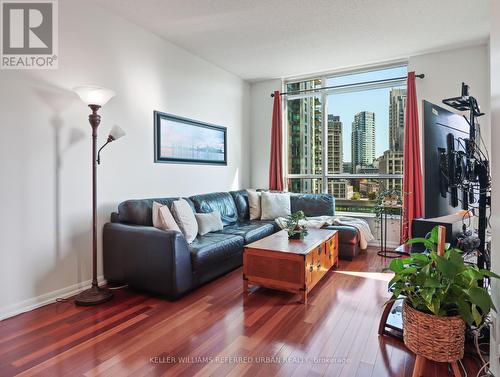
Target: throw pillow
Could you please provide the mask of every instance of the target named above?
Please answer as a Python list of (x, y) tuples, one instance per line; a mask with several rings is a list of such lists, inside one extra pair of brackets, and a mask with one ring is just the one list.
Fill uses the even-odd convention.
[(172, 207), (172, 213), (181, 231), (185, 237), (188, 243), (192, 243), (196, 237), (198, 233), (198, 224), (193, 211), (191, 207), (188, 202), (184, 199), (180, 199), (173, 202)]
[(201, 236), (210, 232), (218, 231), (223, 229), (223, 224), (221, 218), (220, 213), (216, 211), (208, 213), (194, 213), (198, 224), (198, 232)]
[(153, 226), (156, 228), (161, 229), (165, 229), (164, 225), (159, 215), (159, 210), (162, 206), (163, 205), (157, 202), (153, 202), (152, 209), (152, 218)]
[(164, 230), (170, 230), (181, 231), (167, 206), (157, 202), (153, 202), (152, 215), (153, 226), (159, 229)]
[(262, 192), (261, 197), (261, 208), (262, 212), (261, 217), (262, 220), (274, 220), (279, 217), (286, 217), (291, 214), (290, 195), (286, 193)]
[(259, 192), (255, 190), (250, 190), (250, 188), (247, 192), (249, 207), (250, 220), (259, 220), (261, 217), (261, 192)]
[(159, 209), (160, 218), (165, 225), (167, 229), (176, 231), (181, 232), (181, 231), (172, 214), (168, 207), (167, 205), (163, 206)]

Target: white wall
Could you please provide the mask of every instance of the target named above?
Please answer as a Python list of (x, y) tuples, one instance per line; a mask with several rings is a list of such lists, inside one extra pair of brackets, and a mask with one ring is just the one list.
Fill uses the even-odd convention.
[[(101, 110), (100, 142), (105, 141), (109, 129), (116, 123), (126, 130), (127, 135), (104, 150), (99, 175), (99, 230), (120, 201), (135, 198), (187, 195), (247, 187), (249, 183), (249, 148), (248, 143), (249, 85), (239, 78), (86, 1), (67, 0), (59, 2), (60, 38), (59, 69), (52, 71), (0, 71), (0, 112), (1, 116), (0, 165), (2, 209), (0, 219), (0, 317), (51, 299), (57, 294), (67, 294), (91, 278), (91, 206), (90, 127), (87, 120), (89, 110), (69, 91), (72, 87), (87, 83), (95, 83), (114, 89), (118, 95)], [(156, 164), (153, 160), (153, 109), (226, 126), (228, 130), (228, 167)]]
[[(484, 141), (490, 140), (489, 104), (490, 100), (489, 89), (489, 63), (488, 48), (486, 44), (473, 46), (410, 57), (408, 61), (408, 68), (417, 72), (426, 74), (424, 80), (417, 79), (417, 91), (419, 107), (424, 99), (437, 104), (441, 104), (442, 98), (459, 96), (462, 80), (471, 86), (471, 94), (478, 98), (482, 111), (488, 114), (481, 119)], [(269, 162), (270, 134), (273, 102), (270, 93), (275, 90), (281, 88), (281, 79), (257, 82), (251, 84), (251, 121), (250, 126), (252, 151), (251, 156), (251, 187), (267, 187), (268, 170)], [(392, 246), (399, 243), (398, 221), (394, 221), (390, 224), (388, 236), (388, 244)], [(374, 233), (378, 236), (378, 226), (373, 218), (367, 218)], [(422, 123), (421, 111), (419, 119)]]
[[(410, 57), (408, 63), (408, 70), (426, 74), (424, 79), (416, 79), (420, 122), (423, 122), (422, 109), (422, 100), (426, 100), (445, 108), (455, 111), (441, 103), (444, 98), (460, 96), (462, 81), (470, 86), (470, 92), (478, 101), (482, 111), (486, 114), (479, 119), (485, 142), (490, 143), (490, 121), (489, 56), (487, 43), (473, 46)], [(490, 145), (487, 150), (491, 150)]]
[(251, 84), (250, 93), (250, 98), (251, 106), (250, 115), (251, 143), (250, 141), (251, 151), (250, 156), (251, 160), (250, 167), (251, 165), (250, 185), (255, 188), (268, 188), (269, 166), (270, 155), (271, 135), (272, 115), (274, 99), (269, 95), (276, 90), (281, 90), (281, 79), (268, 80)]
[[(491, 152), (492, 196), (492, 208), (494, 209), (490, 220), (491, 225), (492, 243), (492, 270), (500, 275), (500, 194), (500, 89), (500, 24), (497, 22), (491, 22), (490, 47), (490, 64), (491, 78), (490, 82), (491, 98), (491, 138), (492, 148)], [(491, 312), (494, 316), (494, 328), (491, 334), (490, 350), (491, 370), (495, 376), (500, 376), (500, 367), (498, 357), (500, 353), (500, 313), (500, 281), (493, 279), (491, 293), (493, 301), (497, 309), (497, 313)], [(492, 1), (492, 8), (491, 19), (496, 20), (500, 15), (500, 2)]]

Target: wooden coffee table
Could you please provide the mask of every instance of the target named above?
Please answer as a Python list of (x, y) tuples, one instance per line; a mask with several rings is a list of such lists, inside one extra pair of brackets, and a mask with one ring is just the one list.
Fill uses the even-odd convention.
[(338, 266), (338, 235), (336, 230), (318, 229), (310, 229), (308, 235), (302, 240), (289, 240), (286, 230), (281, 231), (245, 246), (243, 257), (243, 271), (244, 293), (248, 292), (249, 283), (274, 289), (298, 293), (301, 295), (301, 302), (306, 303), (308, 294), (333, 266)]

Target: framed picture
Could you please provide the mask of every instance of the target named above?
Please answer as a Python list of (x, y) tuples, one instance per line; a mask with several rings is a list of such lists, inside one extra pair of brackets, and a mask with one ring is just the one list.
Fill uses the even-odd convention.
[(155, 111), (154, 114), (155, 126), (155, 162), (199, 164), (204, 164), (227, 165), (227, 131), (225, 127), (209, 124), (194, 120)]

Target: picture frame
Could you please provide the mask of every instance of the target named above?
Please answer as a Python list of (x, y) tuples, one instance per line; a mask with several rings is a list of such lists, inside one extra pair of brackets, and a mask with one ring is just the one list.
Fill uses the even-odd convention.
[(227, 128), (219, 125), (215, 125), (162, 112), (154, 111), (155, 162), (160, 163), (193, 164), (216, 165), (227, 165)]

